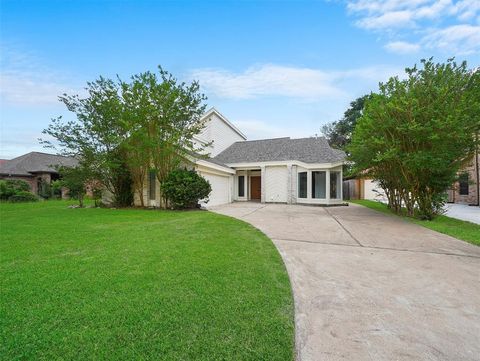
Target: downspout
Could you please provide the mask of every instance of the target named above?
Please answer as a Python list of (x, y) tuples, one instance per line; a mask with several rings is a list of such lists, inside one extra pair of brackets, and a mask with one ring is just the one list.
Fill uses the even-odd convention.
[(479, 134), (477, 131), (476, 137), (476, 141), (477, 145), (475, 153), (476, 170), (476, 174), (477, 194), (477, 206), (480, 206), (480, 178), (479, 159), (479, 155), (478, 151), (480, 146), (478, 143), (479, 139), (478, 140)]

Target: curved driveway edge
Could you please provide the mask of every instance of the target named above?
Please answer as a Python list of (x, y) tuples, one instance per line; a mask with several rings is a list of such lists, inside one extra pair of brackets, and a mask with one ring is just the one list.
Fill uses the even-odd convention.
[(247, 221), (267, 234), (274, 242), (285, 262), (293, 287), (295, 302), (296, 342), (297, 360), (478, 360), (480, 353), (480, 248), (392, 216), (386, 215), (358, 205), (330, 208), (254, 203), (234, 203), (212, 208), (214, 212), (228, 215)]

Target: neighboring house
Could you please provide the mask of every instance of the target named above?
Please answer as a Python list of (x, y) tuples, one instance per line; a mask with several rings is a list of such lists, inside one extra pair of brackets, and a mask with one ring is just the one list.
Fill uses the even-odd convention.
[(479, 168), (480, 158), (480, 154), (477, 153), (465, 167), (458, 173), (459, 179), (456, 183), (453, 184), (452, 189), (448, 190), (448, 203), (456, 203), (474, 205), (479, 206), (480, 190), (480, 172)]
[(387, 202), (387, 199), (385, 195), (384, 191), (377, 182), (372, 179), (368, 178), (353, 178), (344, 181), (343, 184), (344, 192), (343, 194), (345, 199), (362, 199), (379, 201), (383, 202)]
[(55, 167), (62, 166), (74, 166), (78, 163), (75, 158), (38, 152), (31, 152), (0, 164), (0, 179), (18, 179), (26, 181), (30, 185), (31, 193), (38, 194), (39, 189), (42, 182), (50, 183), (60, 177)]
[[(298, 139), (282, 138), (247, 141), (245, 135), (215, 109), (211, 109), (205, 115), (207, 122), (205, 130), (197, 137), (197, 141), (207, 144), (212, 143), (205, 151), (210, 154), (211, 158), (194, 160), (196, 171), (210, 182), (212, 189), (207, 206), (213, 206), (238, 201), (253, 201), (292, 204), (296, 203), (303, 204), (333, 205), (343, 203), (342, 194), (342, 167), (345, 156), (344, 152), (331, 148), (325, 139), (315, 137)], [(159, 184), (153, 172), (147, 180), (143, 191), (144, 203), (149, 206), (160, 206)], [(135, 194), (135, 204), (140, 205), (140, 198)]]

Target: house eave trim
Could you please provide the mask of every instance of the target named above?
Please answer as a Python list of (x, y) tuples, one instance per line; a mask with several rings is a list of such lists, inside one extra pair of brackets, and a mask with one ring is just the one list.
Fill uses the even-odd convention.
[(326, 163), (307, 163), (300, 161), (267, 161), (265, 162), (255, 162), (233, 163), (226, 163), (226, 165), (232, 168), (237, 169), (259, 168), (263, 166), (281, 166), (296, 165), (307, 169), (328, 168), (332, 168), (341, 166), (345, 163), (342, 161), (338, 162)]
[(201, 166), (206, 168), (210, 168), (218, 171), (234, 175), (236, 172), (235, 170), (230, 168), (215, 164), (201, 159), (197, 159), (195, 162), (195, 163), (197, 166)]

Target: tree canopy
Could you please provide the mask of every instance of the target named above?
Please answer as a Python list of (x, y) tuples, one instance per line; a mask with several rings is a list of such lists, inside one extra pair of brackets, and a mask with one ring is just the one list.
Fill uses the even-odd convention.
[(131, 205), (133, 190), (141, 194), (147, 172), (151, 169), (155, 171), (160, 182), (174, 169), (180, 165), (189, 161), (188, 155), (199, 151), (193, 139), (196, 134), (200, 133), (204, 126), (201, 116), (204, 112), (206, 98), (199, 90), (199, 84), (195, 81), (190, 84), (180, 82), (168, 72), (159, 67), (158, 73), (146, 72), (134, 75), (126, 82), (118, 77), (114, 80), (102, 77), (86, 84), (87, 97), (65, 94), (59, 98), (69, 111), (75, 114), (76, 119), (72, 121), (65, 121), (60, 117), (53, 119), (48, 128), (42, 132), (55, 138), (55, 143), (48, 141), (42, 141), (46, 146), (55, 147), (63, 154), (77, 157), (80, 161), (82, 169), (88, 169), (89, 174), (94, 174), (97, 178), (112, 195), (115, 203), (120, 206)]
[(351, 102), (349, 108), (344, 113), (342, 119), (327, 124), (322, 127), (322, 132), (332, 147), (343, 150), (347, 150), (348, 145), (350, 144), (352, 135), (358, 119), (362, 116), (365, 103), (369, 96), (370, 95), (365, 95), (358, 98)]
[(434, 63), (432, 59), (421, 60), (421, 67), (406, 68), (406, 79), (390, 78), (386, 83), (382, 83), (378, 94), (373, 94), (367, 99), (363, 113), (355, 128), (351, 144), (348, 148), (357, 173), (369, 176), (378, 181), (386, 193), (390, 208), (397, 212), (401, 212), (401, 208), (405, 207), (409, 215), (429, 219), (439, 212), (443, 204), (445, 192), (453, 183), (460, 168), (473, 155), (478, 143), (476, 136), (480, 130), (480, 70), (469, 70), (465, 61), (459, 64), (450, 58), (446, 63)]

